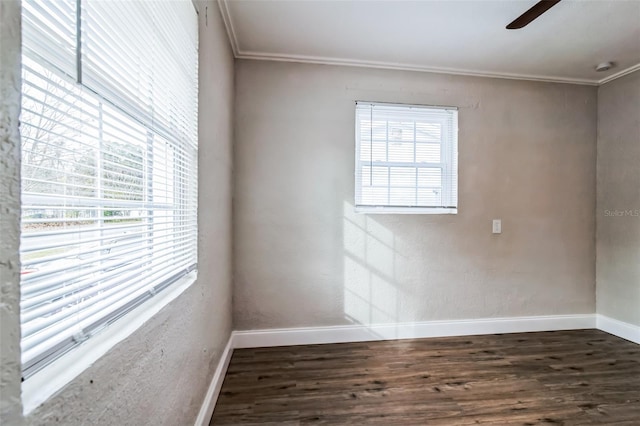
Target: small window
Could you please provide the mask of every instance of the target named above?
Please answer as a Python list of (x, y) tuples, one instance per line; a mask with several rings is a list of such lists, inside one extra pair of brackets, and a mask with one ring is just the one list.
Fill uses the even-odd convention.
[(356, 102), (356, 132), (355, 199), (356, 211), (366, 213), (427, 213), (457, 214), (457, 108)]

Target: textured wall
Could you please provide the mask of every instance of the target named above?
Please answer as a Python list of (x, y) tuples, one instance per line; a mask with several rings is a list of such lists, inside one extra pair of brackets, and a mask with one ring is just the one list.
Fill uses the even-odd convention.
[[(200, 85), (199, 140), (200, 144), (199, 223), (199, 280), (128, 338), (117, 345), (98, 361), (26, 418), (28, 424), (101, 425), (192, 425), (201, 406), (207, 389), (231, 330), (231, 174), (233, 89), (234, 85), (233, 59), (217, 7), (213, 2), (200, 5)], [(5, 98), (7, 86), (3, 71), (2, 148), (2, 264), (2, 302), (9, 301), (9, 305), (2, 305), (2, 408), (8, 403), (19, 413), (19, 373), (15, 364), (4, 362), (17, 359), (19, 338), (12, 333), (5, 340), (5, 329), (11, 332), (17, 319), (14, 300), (18, 287), (17, 266), (7, 267), (5, 258), (15, 262), (18, 249), (13, 241), (5, 242), (5, 238), (16, 238), (18, 227), (15, 196), (5, 198), (5, 187), (16, 191), (17, 163), (13, 157), (19, 145), (15, 131), (8, 141), (5, 135), (5, 99), (17, 99), (16, 92)], [(18, 3), (2, 1), (2, 59), (5, 68), (5, 42), (19, 43), (17, 25), (5, 26), (5, 9), (14, 7)], [(5, 217), (5, 203), (12, 203), (11, 214)], [(10, 124), (15, 128), (15, 116)]]
[(640, 71), (624, 76), (598, 88), (597, 192), (597, 312), (615, 319), (640, 326), (640, 124)]
[(20, 381), (20, 353), (19, 344), (20, 338), (19, 315), (19, 264), (18, 249), (19, 245), (20, 147), (18, 124), (20, 105), (20, 2), (16, 0), (0, 1), (0, 424), (19, 424), (21, 420)]
[[(595, 312), (595, 230), (596, 87), (480, 78), (359, 68), (240, 60), (236, 62), (236, 116), (234, 214), (234, 327), (243, 329), (379, 323)], [(354, 183), (354, 100), (362, 100), (459, 106), (459, 215), (365, 215), (353, 213)], [(503, 219), (503, 235), (491, 235), (492, 218)]]

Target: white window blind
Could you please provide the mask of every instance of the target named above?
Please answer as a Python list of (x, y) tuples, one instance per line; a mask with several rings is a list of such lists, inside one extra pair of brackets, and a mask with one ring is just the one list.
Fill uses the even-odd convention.
[(23, 0), (23, 23), (22, 170), (21, 303), (23, 377), (27, 377), (196, 268), (197, 243), (197, 16), (191, 1), (144, 2), (66, 1)]
[(192, 65), (197, 64), (197, 31), (197, 16), (189, 0), (179, 1), (118, 1), (82, 0), (82, 81), (85, 86), (97, 92), (145, 125), (153, 127), (160, 134), (177, 138), (182, 142), (191, 143), (196, 140), (197, 124), (192, 118), (197, 115), (197, 75)]
[(47, 63), (49, 67), (55, 69), (61, 73), (74, 78), (77, 76), (77, 16), (76, 1), (63, 0), (59, 1), (22, 1), (22, 19), (23, 55), (30, 57), (38, 57)]
[(355, 198), (356, 210), (363, 212), (411, 213), (457, 213), (457, 109), (451, 108), (360, 102), (356, 102), (356, 137)]

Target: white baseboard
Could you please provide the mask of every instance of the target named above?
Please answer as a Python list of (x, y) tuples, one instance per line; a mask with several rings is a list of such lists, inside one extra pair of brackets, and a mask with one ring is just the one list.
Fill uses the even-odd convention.
[(608, 333), (635, 343), (640, 345), (640, 326), (634, 325), (624, 322), (599, 314), (596, 317), (596, 322), (597, 328)]
[(469, 320), (435, 321), (408, 323), (369, 325), (358, 325), (280, 329), (233, 331), (234, 348), (243, 348), (353, 342), (453, 336), (546, 331), (596, 328), (595, 314), (585, 314), (583, 315), (566, 315), (500, 318)]
[(221, 356), (202, 405), (198, 414), (195, 424), (195, 426), (208, 426), (211, 418), (226, 374), (233, 350), (233, 334), (230, 336), (226, 346)]

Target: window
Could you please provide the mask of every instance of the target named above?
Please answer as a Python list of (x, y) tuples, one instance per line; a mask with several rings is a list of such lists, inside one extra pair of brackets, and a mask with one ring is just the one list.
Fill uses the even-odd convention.
[(31, 375), (117, 319), (196, 269), (197, 253), (197, 15), (191, 1), (153, 2), (109, 2), (97, 0), (24, 0), (23, 5), (23, 78), (21, 123), (22, 153), (21, 315), (23, 377)]
[(355, 197), (356, 211), (374, 213), (457, 213), (457, 108), (451, 108), (360, 102), (356, 102), (356, 136)]

